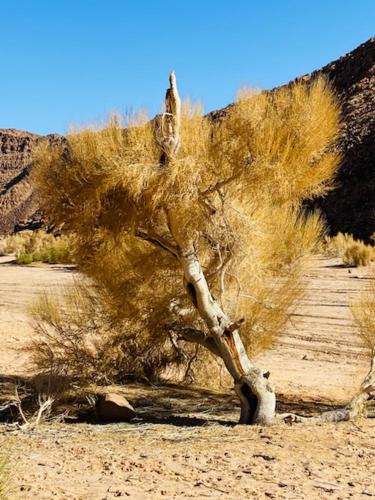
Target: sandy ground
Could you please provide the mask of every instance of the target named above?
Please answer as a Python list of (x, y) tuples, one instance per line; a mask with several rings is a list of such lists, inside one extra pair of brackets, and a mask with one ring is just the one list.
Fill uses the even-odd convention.
[[(334, 498), (367, 498), (375, 495), (375, 420), (371, 419), (351, 423), (312, 425), (277, 425), (267, 428), (236, 426), (238, 411), (233, 393), (222, 394), (194, 388), (129, 386), (120, 389), (138, 410), (138, 419), (129, 424), (96, 425), (87, 423), (43, 424), (32, 430), (22, 431), (6, 425), (0, 426), (0, 449), (10, 448), (12, 457), (11, 498), (32, 499), (102, 499), (118, 497), (143, 498), (283, 498), (287, 499)], [(263, 355), (258, 362), (271, 370), (271, 376), (280, 397), (280, 407), (287, 410), (310, 412), (347, 401), (358, 386), (368, 365), (351, 319), (349, 304), (369, 283), (369, 269), (347, 269), (340, 266), (337, 260), (317, 258), (306, 277), (309, 292), (293, 316), (291, 325), (277, 348)], [(27, 354), (14, 351), (25, 344), (33, 333), (26, 311), (37, 294), (47, 288), (50, 293), (58, 293), (62, 285), (69, 285), (74, 278), (74, 272), (62, 266), (22, 267), (11, 265), (3, 258), (0, 262), (0, 362), (2, 378), (26, 373)]]

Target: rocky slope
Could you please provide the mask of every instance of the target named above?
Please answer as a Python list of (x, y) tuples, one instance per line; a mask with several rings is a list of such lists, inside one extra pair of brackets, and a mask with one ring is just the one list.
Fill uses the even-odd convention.
[[(321, 208), (326, 217), (333, 234), (340, 231), (352, 233), (356, 237), (368, 240), (375, 230), (375, 51), (375, 38), (372, 38), (348, 54), (317, 71), (299, 78), (306, 82), (319, 74), (327, 75), (332, 82), (342, 104), (343, 131), (338, 145), (343, 154), (343, 162), (337, 178), (337, 188), (327, 196), (314, 202), (314, 206)], [(10, 232), (27, 227), (37, 227), (40, 223), (37, 200), (33, 197), (29, 179), (32, 148), (42, 140), (52, 140), (55, 136), (43, 137), (10, 129), (0, 129), (0, 234)], [(225, 109), (210, 113), (214, 119), (225, 114)]]
[(305, 80), (312, 78), (318, 74), (325, 74), (332, 82), (341, 102), (342, 108), (343, 129), (339, 143), (339, 147), (343, 156), (343, 161), (337, 177), (337, 188), (323, 199), (317, 200), (316, 204), (325, 214), (329, 225), (333, 233), (340, 231), (351, 233), (356, 237), (368, 240), (375, 230), (375, 38), (372, 38), (348, 54), (322, 68), (323, 69), (301, 78)]
[(31, 186), (29, 180), (29, 176), (31, 165), (31, 158), (32, 150), (42, 138), (37, 135), (12, 129), (4, 129), (0, 131), (0, 234), (12, 232), (26, 225), (30, 227), (37, 225), (39, 220), (37, 203), (33, 195)]

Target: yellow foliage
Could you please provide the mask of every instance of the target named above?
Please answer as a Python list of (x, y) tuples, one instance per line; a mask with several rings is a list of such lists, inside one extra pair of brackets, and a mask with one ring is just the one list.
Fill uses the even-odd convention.
[(363, 340), (365, 345), (369, 349), (369, 354), (373, 357), (375, 354), (375, 285), (373, 279), (369, 290), (363, 293), (359, 299), (352, 305), (352, 312), (356, 323), (359, 329), (359, 333)]
[(65, 235), (56, 237), (51, 233), (47, 233), (42, 230), (34, 231), (26, 230), (6, 237), (0, 241), (1, 245), (1, 253), (4, 255), (15, 254), (17, 263), (22, 264), (29, 264), (33, 262), (44, 262), (53, 264), (60, 263), (72, 263), (71, 242), (70, 238)]
[[(213, 124), (198, 107), (183, 105), (180, 139), (181, 147), (176, 156), (166, 165), (160, 165), (160, 149), (155, 139), (153, 122), (137, 116), (123, 123), (114, 117), (104, 128), (72, 131), (60, 147), (41, 146), (34, 158), (34, 181), (44, 209), (53, 223), (74, 234), (75, 261), (105, 292), (105, 300), (117, 321), (134, 322), (141, 320), (147, 336), (154, 329), (162, 336), (166, 325), (177, 321), (205, 329), (195, 310), (191, 308), (182, 285), (181, 269), (172, 254), (139, 238), (140, 230), (174, 244), (166, 216), (172, 209), (181, 231), (195, 242), (204, 271), (213, 293), (230, 313), (245, 316), (246, 322), (242, 330), (248, 350), (255, 352), (272, 344), (284, 327), (290, 308), (299, 293), (300, 267), (325, 229), (318, 215), (305, 216), (301, 209), (302, 200), (325, 193), (332, 185), (332, 179), (340, 160), (333, 147), (339, 133), (339, 109), (330, 87), (324, 79), (318, 79), (310, 85), (295, 84), (272, 93), (242, 94), (221, 121)], [(174, 303), (183, 314), (175, 313)]]
[(191, 346), (177, 349), (160, 331), (163, 326), (147, 329), (147, 322), (141, 316), (128, 321), (119, 321), (113, 317), (112, 312), (105, 297), (88, 282), (81, 281), (63, 291), (63, 295), (59, 297), (46, 293), (36, 300), (30, 310), (37, 336), (25, 349), (32, 358), (34, 367), (41, 373), (52, 374), (58, 379), (65, 378), (77, 384), (95, 383), (99, 384), (120, 383), (131, 378), (144, 378), (156, 380), (161, 377), (166, 366), (177, 368), (189, 359), (189, 353), (193, 351)]
[(374, 248), (369, 245), (364, 244), (362, 241), (356, 241), (345, 250), (343, 257), (344, 264), (355, 266), (365, 266), (369, 264), (375, 259), (375, 255)]
[(362, 240), (354, 240), (353, 236), (345, 233), (338, 233), (335, 237), (330, 237), (326, 236), (322, 243), (322, 247), (323, 253), (329, 256), (338, 257), (342, 258), (343, 263), (350, 266), (366, 266), (375, 260), (375, 250), (373, 246), (365, 244)]

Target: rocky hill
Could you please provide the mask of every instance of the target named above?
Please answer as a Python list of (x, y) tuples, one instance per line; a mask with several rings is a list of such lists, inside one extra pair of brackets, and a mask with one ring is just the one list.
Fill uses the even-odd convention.
[[(325, 215), (332, 232), (350, 232), (356, 237), (368, 240), (375, 230), (375, 43), (374, 37), (348, 54), (309, 75), (302, 76), (296, 80), (308, 81), (319, 74), (327, 75), (332, 82), (342, 104), (343, 131), (338, 145), (343, 155), (343, 162), (337, 178), (336, 189), (327, 196), (314, 202), (314, 206), (321, 208)], [(55, 135), (44, 137), (11, 129), (0, 129), (0, 234), (11, 232), (27, 227), (33, 228), (41, 225), (41, 216), (29, 182), (32, 149), (42, 140), (55, 140)], [(210, 113), (213, 118), (225, 115), (225, 109)]]
[(36, 200), (33, 195), (31, 186), (29, 180), (29, 176), (31, 165), (31, 154), (33, 149), (42, 138), (37, 135), (12, 129), (2, 129), (0, 132), (0, 234), (5, 234), (22, 228), (25, 226), (32, 227), (38, 224), (40, 217)]
[(301, 78), (308, 80), (319, 74), (327, 75), (332, 82), (341, 102), (342, 110), (343, 129), (338, 146), (342, 152), (343, 160), (337, 178), (336, 189), (323, 199), (317, 200), (315, 205), (322, 209), (333, 234), (339, 231), (351, 233), (356, 237), (368, 240), (375, 230), (375, 38), (372, 38), (348, 54), (322, 68), (322, 69)]

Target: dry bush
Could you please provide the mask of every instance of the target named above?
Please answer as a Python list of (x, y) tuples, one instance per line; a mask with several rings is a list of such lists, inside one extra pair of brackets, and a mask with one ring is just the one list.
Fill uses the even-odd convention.
[(365, 345), (368, 349), (370, 354), (373, 356), (375, 355), (375, 285), (373, 280), (370, 289), (362, 294), (360, 298), (352, 305), (351, 309), (356, 323), (359, 329), (359, 333), (363, 340)]
[(342, 258), (348, 246), (352, 245), (355, 241), (352, 235), (345, 233), (338, 232), (338, 234), (332, 237), (328, 236), (325, 236), (322, 242), (322, 246), (321, 250), (326, 256), (333, 257), (340, 257)]
[(343, 261), (344, 264), (351, 266), (365, 266), (371, 263), (375, 258), (375, 249), (370, 245), (366, 245), (363, 241), (354, 239), (352, 235), (345, 233), (339, 233), (333, 237), (326, 236), (323, 241), (321, 249), (325, 255), (333, 257), (340, 257)]
[(103, 384), (120, 383), (130, 379), (143, 379), (158, 380), (163, 374), (165, 368), (175, 366), (176, 378), (185, 372), (177, 370), (180, 365), (189, 363), (194, 351), (190, 346), (183, 346), (179, 343), (171, 341), (170, 337), (161, 335), (156, 328), (152, 331), (147, 331), (147, 324), (143, 320), (128, 322), (114, 321), (106, 300), (89, 283), (77, 282), (74, 287), (65, 290), (63, 295), (52, 297), (47, 294), (42, 295), (32, 306), (31, 311), (37, 336), (25, 349), (31, 354), (34, 367), (42, 374), (52, 374), (55, 381), (65, 381), (66, 385), (61, 392), (78, 383), (82, 387), (89, 383)]
[(33, 262), (43, 262), (52, 264), (61, 263), (71, 263), (73, 259), (71, 248), (71, 239), (64, 235), (56, 237), (51, 233), (47, 233), (41, 230), (36, 231), (24, 231), (7, 237), (0, 242), (3, 255), (15, 254), (17, 263), (22, 264), (29, 264)]
[(7, 245), (6, 240), (5, 238), (0, 238), (0, 257), (8, 255), (7, 249)]
[[(180, 263), (166, 248), (174, 243), (168, 219), (173, 212), (174, 224), (184, 236), (193, 240), (212, 293), (232, 317), (245, 317), (241, 332), (249, 352), (255, 353), (273, 344), (283, 330), (290, 310), (301, 291), (300, 275), (305, 259), (324, 230), (318, 215), (305, 216), (301, 208), (303, 200), (325, 193), (332, 185), (332, 179), (339, 163), (339, 157), (332, 147), (339, 134), (339, 107), (328, 84), (321, 78), (308, 86), (299, 84), (273, 92), (247, 96), (242, 93), (238, 101), (218, 124), (210, 122), (197, 107), (183, 105), (180, 132), (181, 148), (166, 166), (162, 164), (154, 124), (141, 116), (122, 122), (112, 118), (104, 128), (72, 131), (64, 144), (53, 148), (43, 144), (34, 157), (33, 178), (44, 209), (52, 222), (73, 234), (75, 257), (79, 268), (91, 278), (100, 291), (98, 308), (103, 306), (120, 338), (126, 338), (124, 349), (131, 349), (130, 339), (146, 352), (153, 346), (164, 346), (167, 332), (175, 332), (184, 327), (194, 327), (207, 333), (207, 328), (182, 287)], [(107, 355), (103, 348), (100, 355), (111, 364), (117, 356)], [(105, 328), (101, 338), (113, 338), (109, 330)], [(79, 329), (68, 315), (66, 321)], [(91, 357), (85, 363), (91, 370)], [(139, 359), (145, 362), (148, 358), (142, 354)], [(47, 360), (50, 348), (45, 344)]]
[(343, 263), (347, 265), (354, 266), (365, 266), (371, 263), (375, 258), (375, 252), (373, 247), (365, 244), (361, 241), (356, 241), (348, 246), (343, 256)]

